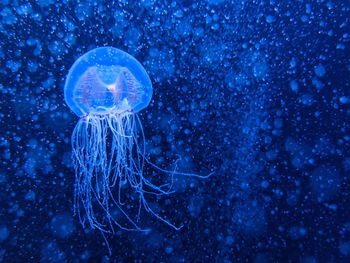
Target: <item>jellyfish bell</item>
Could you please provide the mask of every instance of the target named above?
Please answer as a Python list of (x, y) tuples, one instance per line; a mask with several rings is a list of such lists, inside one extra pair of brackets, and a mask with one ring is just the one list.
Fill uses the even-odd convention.
[(78, 58), (69, 71), (64, 88), (64, 95), (66, 103), (75, 114), (80, 117), (90, 114), (98, 114), (100, 115), (114, 113), (120, 113), (129, 110), (134, 112), (138, 112), (148, 106), (152, 96), (152, 83), (147, 73), (141, 64), (135, 58), (123, 51), (112, 47), (100, 47), (90, 51)]
[[(64, 97), (67, 104), (70, 108), (79, 118), (71, 137), (75, 175), (75, 196), (74, 209), (84, 227), (86, 223), (92, 228), (100, 230), (102, 234), (114, 232), (115, 226), (125, 230), (148, 231), (138, 226), (138, 221), (142, 207), (147, 212), (175, 229), (182, 228), (176, 226), (152, 210), (146, 199), (145, 195), (166, 195), (172, 192), (173, 175), (180, 175), (200, 177), (208, 177), (174, 171), (167, 171), (150, 162), (145, 156), (145, 140), (142, 125), (137, 113), (148, 105), (152, 97), (152, 83), (144, 68), (136, 59), (121, 50), (111, 47), (100, 47), (92, 50), (78, 58), (69, 71), (64, 88)], [(144, 176), (144, 167), (146, 163), (156, 171), (170, 175), (170, 182), (157, 186)], [(132, 200), (137, 203), (136, 216), (129, 215)]]

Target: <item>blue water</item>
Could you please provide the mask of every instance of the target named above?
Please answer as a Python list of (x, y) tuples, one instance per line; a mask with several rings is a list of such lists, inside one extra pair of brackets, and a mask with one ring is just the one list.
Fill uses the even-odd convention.
[[(187, 1), (108, 1), (94, 0), (72, 1), (62, 0), (15, 1), (1, 0), (0, 8), (0, 170), (0, 261), (7, 262), (230, 262), (350, 262), (350, 76), (350, 3), (339, 0), (279, 1), (227, 0)], [(138, 113), (144, 131), (146, 158), (153, 164), (165, 170), (206, 175), (215, 172), (208, 178), (163, 175), (150, 164), (145, 164), (144, 174), (151, 183), (158, 186), (172, 184), (172, 193), (168, 195), (150, 195), (146, 198), (150, 209), (175, 226), (184, 226), (178, 231), (143, 209), (135, 219), (145, 231), (127, 231), (115, 228), (115, 232), (103, 235), (98, 231), (82, 225), (73, 210), (75, 175), (72, 158), (71, 135), (79, 118), (66, 104), (64, 98), (64, 84), (70, 68), (79, 57), (93, 48), (112, 46), (128, 53), (140, 62), (149, 76), (153, 87), (153, 96), (148, 106)], [(135, 203), (127, 208), (138, 215), (138, 200), (125, 183), (123, 201)], [(113, 217), (122, 218), (116, 211)]]

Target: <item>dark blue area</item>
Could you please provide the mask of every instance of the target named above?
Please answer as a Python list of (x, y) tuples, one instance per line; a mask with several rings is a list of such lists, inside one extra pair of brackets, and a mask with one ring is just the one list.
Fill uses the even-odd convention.
[[(349, 207), (350, 139), (350, 9), (349, 2), (340, 0), (280, 1), (227, 0), (187, 1), (98, 1), (94, 0), (72, 1), (62, 0), (14, 1), (4, 0), (0, 2), (0, 208), (0, 262), (114, 262), (118, 261), (175, 262), (350, 262), (350, 211)], [(140, 113), (146, 138), (146, 150), (152, 163), (171, 171), (177, 163), (179, 171), (205, 174), (216, 171), (209, 179), (175, 176), (173, 194), (147, 200), (152, 209), (176, 225), (185, 224), (178, 232), (143, 211), (139, 222), (152, 231), (144, 233), (118, 230), (107, 237), (112, 251), (110, 256), (105, 241), (99, 232), (82, 227), (73, 212), (74, 170), (72, 166), (70, 136), (78, 119), (65, 104), (63, 93), (64, 81), (73, 62), (87, 51), (100, 46), (113, 46), (129, 53), (142, 63), (151, 78), (154, 90), (150, 105)], [(145, 173), (157, 184), (166, 183), (165, 178), (146, 167)]]

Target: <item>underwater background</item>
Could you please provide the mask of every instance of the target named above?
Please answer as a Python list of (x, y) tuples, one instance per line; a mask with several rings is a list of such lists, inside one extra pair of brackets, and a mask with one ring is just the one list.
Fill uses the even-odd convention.
[[(289, 1), (231, 0), (183, 1), (40, 0), (34, 1), (0, 0), (0, 262), (216, 262), (350, 262), (350, 48), (350, 2), (346, 0), (297, 0)], [(153, 95), (150, 105), (139, 113), (146, 137), (146, 151), (151, 161), (170, 171), (176, 162), (178, 170), (205, 175), (213, 171), (213, 175), (206, 179), (174, 176), (174, 194), (147, 199), (152, 208), (175, 225), (185, 225), (178, 232), (146, 212), (142, 214), (139, 224), (152, 230), (148, 232), (130, 232), (118, 229), (107, 237), (111, 250), (110, 254), (103, 236), (98, 231), (83, 227), (73, 213), (74, 193), (74, 172), (70, 139), (78, 118), (66, 105), (63, 94), (64, 83), (69, 69), (77, 58), (89, 50), (102, 46), (112, 46), (128, 52), (144, 66), (153, 83)]]

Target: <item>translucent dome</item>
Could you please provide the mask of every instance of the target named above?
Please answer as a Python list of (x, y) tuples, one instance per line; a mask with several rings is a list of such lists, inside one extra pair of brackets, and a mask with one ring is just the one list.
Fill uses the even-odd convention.
[(147, 73), (141, 64), (133, 57), (124, 51), (111, 47), (101, 47), (92, 50), (79, 57), (73, 65), (70, 70), (65, 83), (64, 92), (65, 101), (73, 112), (80, 117), (86, 114), (92, 114), (101, 115), (115, 113), (119, 113), (130, 110), (137, 112), (148, 106), (152, 96), (152, 83)]

